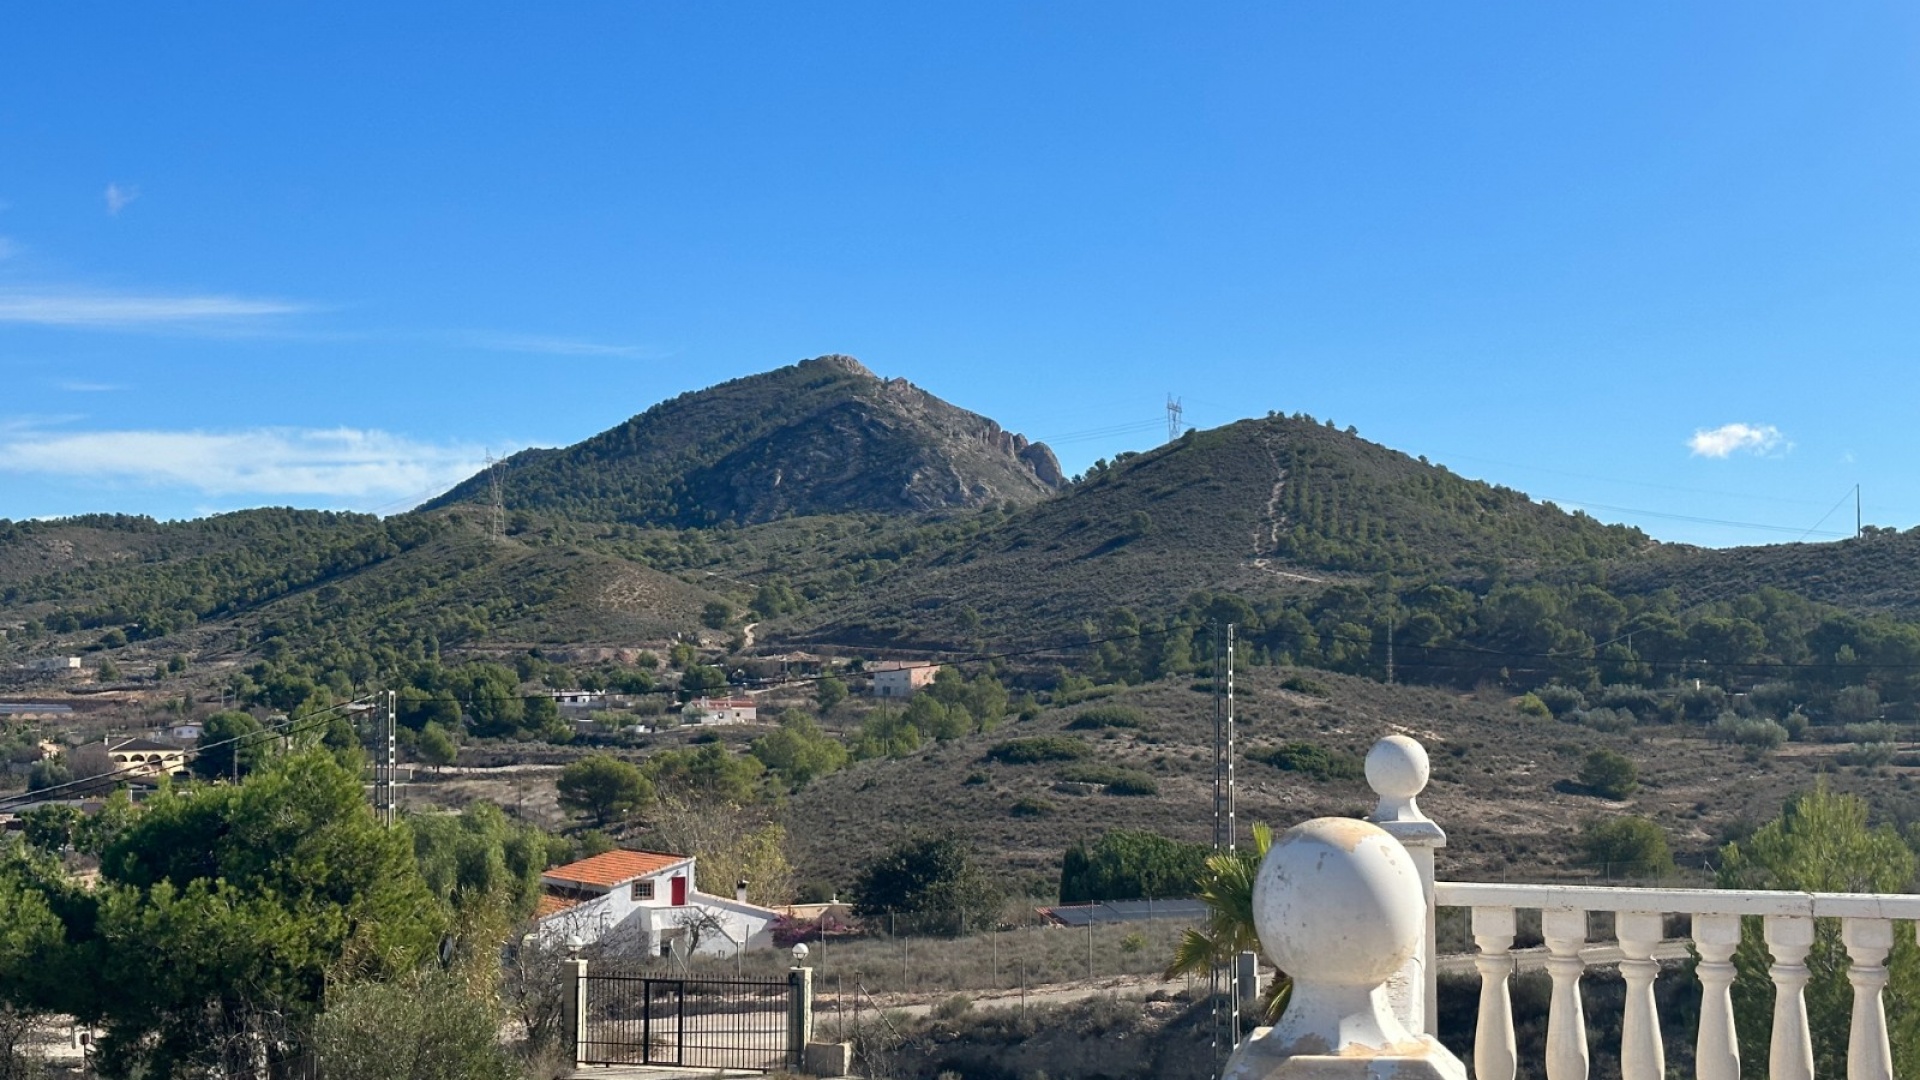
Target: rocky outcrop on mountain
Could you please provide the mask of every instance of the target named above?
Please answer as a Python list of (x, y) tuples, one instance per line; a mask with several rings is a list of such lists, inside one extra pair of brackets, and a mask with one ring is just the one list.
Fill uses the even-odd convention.
[[(677, 397), (570, 448), (526, 451), (507, 460), (502, 471), (506, 507), (589, 520), (680, 526), (760, 522), (793, 516), (848, 512), (914, 512), (1040, 501), (1066, 483), (1052, 451), (986, 418), (948, 403), (902, 379), (879, 377), (850, 356), (829, 355)], [(489, 499), (487, 478), (480, 474), (427, 506)]]

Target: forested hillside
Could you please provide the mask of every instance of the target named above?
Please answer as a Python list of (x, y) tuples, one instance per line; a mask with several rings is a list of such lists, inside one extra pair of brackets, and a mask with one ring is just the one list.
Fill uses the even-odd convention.
[[(1095, 466), (1051, 495), (1045, 460), (991, 423), (838, 358), (822, 358), (677, 399), (566, 451), (528, 452), (509, 473), (506, 535), (493, 538), (471, 482), (423, 510), (390, 518), (269, 509), (174, 523), (110, 516), (0, 525), (0, 658), (88, 652), (107, 667), (178, 674), (212, 660), (250, 664), (253, 687), (280, 675), (339, 693), (381, 685), (427, 665), (529, 649), (695, 645), (730, 665), (796, 646), (862, 654), (1021, 652), (1036, 687), (1059, 667), (1128, 683), (1205, 668), (1209, 625), (1234, 622), (1247, 660), (1463, 688), (1491, 685), (1516, 693), (1554, 685), (1584, 696), (1573, 706), (1718, 719), (1728, 699), (1672, 697), (1682, 687), (1765, 700), (1770, 724), (1900, 718), (1920, 692), (1919, 535), (1876, 530), (1857, 542), (1713, 551), (1677, 547), (1448, 472), (1304, 415), (1245, 420)], [(923, 452), (939, 455), (962, 494), (914, 511), (928, 488), (901, 485), (897, 466)], [(822, 473), (829, 443), (799, 445), (854, 413), (876, 425)]]

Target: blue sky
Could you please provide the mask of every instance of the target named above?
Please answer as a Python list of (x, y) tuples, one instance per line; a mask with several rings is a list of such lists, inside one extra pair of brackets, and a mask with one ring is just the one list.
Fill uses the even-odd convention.
[(1164, 398), (1180, 395), (1191, 425), (1301, 410), (1461, 471), (1693, 544), (1767, 543), (1850, 531), (1857, 482), (1869, 525), (1920, 524), (1920, 385), (1920, 8), (1889, 3), (679, 5), (631, 4), (28, 5), (11, 10), (0, 43), (0, 517), (120, 510), (175, 517), (266, 503), (399, 511), (469, 473), (485, 453), (573, 442), (677, 393), (826, 352), (844, 352), (1054, 445), (1069, 469), (1165, 438)]

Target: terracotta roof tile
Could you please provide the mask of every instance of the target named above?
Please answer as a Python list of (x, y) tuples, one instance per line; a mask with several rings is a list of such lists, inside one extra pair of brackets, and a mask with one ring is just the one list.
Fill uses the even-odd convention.
[(686, 856), (624, 850), (614, 850), (572, 863), (546, 870), (543, 877), (588, 885), (610, 888), (686, 861)]
[(541, 895), (538, 900), (535, 913), (536, 919), (544, 919), (571, 909), (579, 904), (579, 900), (550, 895)]

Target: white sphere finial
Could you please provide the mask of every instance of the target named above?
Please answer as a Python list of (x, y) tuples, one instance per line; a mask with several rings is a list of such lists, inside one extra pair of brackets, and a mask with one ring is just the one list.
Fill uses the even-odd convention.
[(1295, 980), (1291, 1003), (1273, 1028), (1256, 1034), (1237, 1049), (1222, 1073), (1222, 1080), (1358, 1080), (1389, 1076), (1406, 1080), (1468, 1080), (1464, 1066), (1433, 1038), (1401, 1022), (1390, 1002), (1388, 984), (1423, 948), (1427, 909), (1420, 870), (1402, 843), (1379, 825), (1356, 819), (1320, 818), (1295, 827), (1277, 839), (1263, 861), (1253, 892), (1253, 914), (1261, 942), (1272, 959)]
[(1377, 822), (1425, 821), (1414, 800), (1427, 785), (1430, 774), (1429, 758), (1424, 748), (1418, 741), (1403, 735), (1392, 735), (1379, 740), (1368, 754), (1365, 763), (1366, 778), (1380, 800), (1372, 819)]
[(1254, 900), (1256, 930), (1270, 958), (1299, 982), (1372, 988), (1385, 982), (1419, 948), (1425, 917), (1424, 896), (1417, 867), (1399, 841), (1371, 822), (1345, 818), (1319, 818), (1295, 827), (1274, 842), (1255, 882)]

